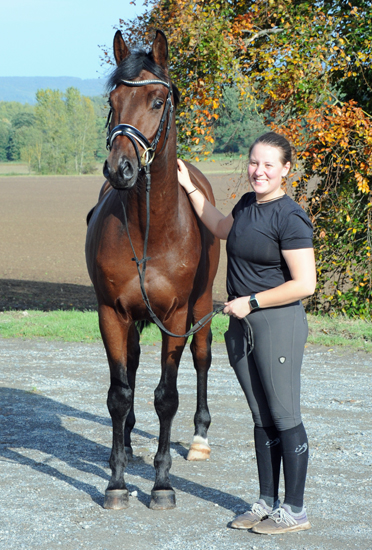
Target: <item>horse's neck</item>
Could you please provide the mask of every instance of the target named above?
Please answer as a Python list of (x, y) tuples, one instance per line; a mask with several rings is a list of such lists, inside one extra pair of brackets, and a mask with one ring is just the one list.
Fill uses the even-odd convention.
[[(168, 163), (154, 161), (150, 169), (150, 180), (149, 201), (152, 220), (155, 215), (159, 224), (163, 223), (168, 225), (173, 218), (176, 220), (179, 216), (179, 197), (180, 187), (178, 182), (176, 158), (174, 154)], [(147, 213), (147, 206), (146, 177), (143, 173), (140, 189), (132, 191), (128, 206), (128, 211), (141, 222), (141, 225), (145, 222)]]

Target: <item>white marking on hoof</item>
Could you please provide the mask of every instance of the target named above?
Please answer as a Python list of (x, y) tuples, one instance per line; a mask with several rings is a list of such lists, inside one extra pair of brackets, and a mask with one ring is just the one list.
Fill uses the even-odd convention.
[(192, 444), (198, 444), (203, 445), (208, 447), (208, 439), (206, 438), (200, 437), (202, 436), (195, 435), (193, 438)]
[(210, 457), (211, 450), (208, 444), (208, 440), (203, 438), (200, 436), (194, 436), (193, 441), (191, 445), (188, 453), (187, 460), (192, 461), (201, 461), (209, 459)]

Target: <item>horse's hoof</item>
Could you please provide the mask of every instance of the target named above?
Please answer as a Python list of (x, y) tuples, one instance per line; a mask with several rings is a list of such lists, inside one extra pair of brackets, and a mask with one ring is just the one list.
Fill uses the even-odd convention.
[(175, 493), (173, 489), (169, 490), (152, 490), (151, 493), (150, 509), (155, 510), (164, 510), (171, 509), (176, 507), (176, 502)]
[(118, 489), (114, 490), (105, 490), (104, 508), (107, 509), (119, 510), (127, 508), (129, 505), (129, 494), (127, 489)]
[(187, 456), (187, 460), (192, 461), (201, 461), (206, 460), (210, 458), (211, 449), (208, 445), (204, 445), (197, 443), (192, 443), (192, 445), (191, 445)]

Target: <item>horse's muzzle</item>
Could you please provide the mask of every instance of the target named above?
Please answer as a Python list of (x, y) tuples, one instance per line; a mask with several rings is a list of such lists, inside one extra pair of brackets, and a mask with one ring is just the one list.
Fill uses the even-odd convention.
[(137, 180), (138, 174), (138, 168), (135, 163), (134, 163), (126, 157), (122, 156), (119, 160), (116, 167), (112, 166), (108, 158), (105, 162), (103, 168), (103, 173), (105, 177), (115, 189), (129, 189), (134, 186)]

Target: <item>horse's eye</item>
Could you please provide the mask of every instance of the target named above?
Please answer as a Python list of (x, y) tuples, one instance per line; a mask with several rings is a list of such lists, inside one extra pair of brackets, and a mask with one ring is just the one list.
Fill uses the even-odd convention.
[(159, 110), (163, 106), (163, 102), (164, 103), (162, 99), (156, 99), (155, 101), (154, 99), (153, 105), (153, 109)]

